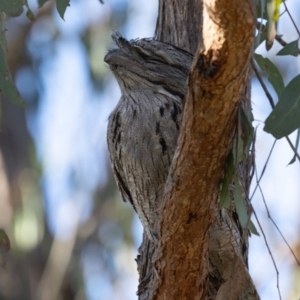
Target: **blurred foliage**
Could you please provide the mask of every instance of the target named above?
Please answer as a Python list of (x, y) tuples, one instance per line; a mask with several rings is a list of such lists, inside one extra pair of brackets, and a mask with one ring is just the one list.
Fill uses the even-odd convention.
[[(7, 47), (6, 43), (5, 34), (5, 15), (12, 17), (17, 17), (21, 15), (24, 11), (23, 6), (27, 6), (27, 11), (26, 15), (29, 20), (36, 21), (33, 13), (29, 7), (27, 0), (0, 0), (0, 89), (8, 99), (18, 106), (25, 108), (24, 103), (11, 77), (6, 56)], [(64, 19), (64, 16), (67, 6), (71, 5), (69, 4), (70, 0), (56, 0), (57, 10), (62, 19)], [(39, 0), (39, 8), (47, 1), (41, 0), (43, 1)]]
[[(131, 225), (133, 213), (130, 207), (122, 204), (107, 161), (101, 169), (106, 182), (99, 183), (91, 195), (94, 200), (93, 209), (84, 222), (79, 222), (75, 235), (64, 241), (59, 240), (51, 231), (48, 221), (49, 213), (43, 185), (43, 178), (46, 171), (37, 149), (37, 140), (32, 138), (36, 128), (32, 129), (33, 119), (39, 115), (44, 95), (43, 66), (55, 56), (61, 41), (68, 41), (68, 35), (64, 35), (55, 14), (54, 3), (50, 1), (38, 0), (40, 10), (30, 10), (30, 18), (33, 22), (21, 15), (22, 19), (6, 17), (1, 12), (2, 28), (0, 38), (0, 86), (3, 93), (0, 141), (0, 229), (0, 283), (0, 299), (15, 300), (96, 299), (91, 294), (95, 276), (102, 276), (121, 294), (124, 287), (118, 286), (118, 279), (121, 273), (115, 259), (124, 261), (123, 254), (131, 256), (125, 260), (132, 260), (132, 244)], [(87, 24), (77, 34), (84, 47), (91, 82), (97, 87), (93, 92), (101, 100), (108, 69), (104, 67), (102, 55), (110, 41), (111, 26), (114, 22), (111, 16), (118, 20), (118, 27), (122, 27), (126, 21), (127, 9), (126, 5), (109, 7), (112, 14)], [(0, 11), (6, 11), (9, 16), (20, 15), (23, 10), (24, 0), (16, 1), (16, 7), (13, 1), (0, 1)], [(57, 0), (56, 3), (59, 14), (63, 19), (69, 1)], [(26, 111), (10, 102), (23, 103), (15, 86), (15, 80), (27, 107)], [(11, 243), (11, 251), (7, 251)], [(129, 265), (134, 268), (134, 262)], [(97, 282), (96, 287), (101, 288)], [(29, 9), (27, 5), (27, 17)], [(89, 105), (88, 99), (85, 105)]]
[[(277, 105), (265, 121), (266, 124), (264, 128), (265, 131), (272, 134), (275, 138), (279, 139), (290, 134), (300, 127), (300, 121), (299, 117), (300, 111), (300, 106), (299, 99), (300, 91), (296, 88), (299, 83), (299, 78), (297, 75), (285, 88), (282, 76), (276, 65), (272, 63), (270, 59), (255, 53), (254, 57), (261, 70), (267, 74), (269, 80), (276, 92), (278, 97)], [(285, 3), (280, 0), (259, 0), (257, 3), (257, 16), (261, 21), (259, 24), (259, 30), (256, 39), (256, 46), (260, 45), (264, 40), (267, 51), (269, 51), (272, 47), (276, 39), (282, 47), (280, 51), (277, 51), (277, 56), (285, 56), (289, 55), (298, 57), (300, 51), (298, 46), (298, 42), (300, 37), (300, 32)], [(284, 3), (284, 13), (287, 13), (295, 28), (298, 34), (297, 40), (289, 42), (284, 41), (277, 33), (277, 24), (280, 19), (280, 10)], [(266, 20), (265, 24), (262, 23)]]

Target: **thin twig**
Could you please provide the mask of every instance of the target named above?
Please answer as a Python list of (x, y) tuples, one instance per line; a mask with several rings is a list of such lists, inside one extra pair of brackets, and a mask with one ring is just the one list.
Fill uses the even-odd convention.
[(253, 59), (251, 61), (251, 65), (255, 73), (255, 74), (259, 81), (267, 97), (272, 108), (274, 109), (275, 105), (274, 101), (265, 84), (259, 72)]
[[(275, 106), (274, 101), (265, 84), (255, 64), (253, 59), (252, 58), (251, 63), (252, 67), (256, 75), (256, 76), (260, 83), (267, 97), (272, 108), (274, 109)], [(287, 136), (285, 137), (289, 144), (295, 155), (299, 161), (300, 163), (300, 156), (297, 151), (297, 150), (292, 143), (289, 137)]]
[(286, 138), (291, 148), (298, 159), (300, 162), (300, 157), (298, 153), (296, 148), (294, 146), (289, 138), (289, 137), (286, 136)]
[(254, 190), (250, 198), (250, 202), (251, 201), (258, 187), (259, 189), (261, 194), (267, 213), (268, 217), (271, 221), (281, 236), (287, 246), (295, 259), (298, 265), (300, 266), (300, 262), (296, 255), (289, 244), (284, 236), (276, 223), (272, 217), (268, 208), (264, 195), (261, 187), (260, 182), (263, 176), (270, 158), (274, 148), (276, 141), (277, 140), (275, 140), (269, 153), (268, 157), (261, 173), (260, 177), (258, 179), (257, 169), (255, 169), (256, 179), (256, 185)]
[(276, 223), (272, 217), (269, 211), (264, 195), (261, 187), (259, 183), (259, 189), (265, 206), (267, 213), (268, 217), (271, 221), (277, 230), (287, 246), (295, 259), (297, 264), (300, 266), (300, 262), (296, 255), (289, 244), (284, 236)]
[(285, 7), (285, 9), (289, 16), (297, 32), (299, 37), (300, 37), (300, 32), (294, 20), (289, 11), (289, 9), (288, 9), (286, 4), (284, 0), (283, 3)]
[(268, 244), (268, 242), (265, 234), (260, 223), (256, 213), (254, 209), (252, 207), (252, 210), (254, 214), (256, 220), (258, 224), (262, 234), (264, 238), (265, 243), (271, 258), (275, 269), (276, 270), (277, 286), (279, 297), (280, 300), (282, 300), (281, 293), (280, 294), (279, 279), (279, 272), (274, 258), (270, 248)]
[[(257, 178), (256, 179), (256, 185), (254, 190), (250, 198), (250, 202), (251, 201), (257, 189), (260, 184), (260, 182), (263, 176), (267, 166), (272, 153), (277, 140), (275, 139), (270, 151), (267, 159), (260, 176), (259, 179)], [(257, 177), (257, 169), (256, 171), (256, 177)]]

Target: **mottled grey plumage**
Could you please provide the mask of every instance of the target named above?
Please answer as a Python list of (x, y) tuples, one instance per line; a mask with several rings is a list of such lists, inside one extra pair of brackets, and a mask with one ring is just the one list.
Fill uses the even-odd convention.
[(156, 224), (159, 218), (164, 187), (177, 142), (183, 106), (183, 98), (185, 94), (189, 69), (193, 58), (191, 54), (174, 46), (149, 39), (127, 41), (117, 33), (112, 36), (118, 48), (108, 52), (104, 60), (108, 63), (118, 82), (122, 92), (122, 96), (109, 118), (107, 137), (108, 145), (113, 172), (124, 201), (128, 200), (134, 207), (150, 239), (152, 239), (156, 231)]

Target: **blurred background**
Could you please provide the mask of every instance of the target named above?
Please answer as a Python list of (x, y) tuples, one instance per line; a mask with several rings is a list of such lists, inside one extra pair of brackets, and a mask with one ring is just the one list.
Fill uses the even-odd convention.
[[(36, 17), (36, 22), (30, 22), (25, 15), (7, 20), (8, 59), (10, 68), (18, 88), (29, 109), (23, 110), (12, 105), (7, 99), (3, 98), (0, 140), (0, 227), (9, 235), (11, 250), (7, 253), (1, 249), (0, 264), (0, 300), (68, 300), (137, 299), (136, 293), (138, 281), (135, 259), (141, 241), (142, 227), (130, 205), (122, 202), (111, 173), (106, 144), (106, 129), (108, 116), (121, 96), (118, 85), (102, 59), (108, 50), (113, 47), (110, 34), (118, 29), (127, 39), (153, 37), (159, 1), (107, 0), (103, 5), (97, 0), (72, 0), (63, 21), (56, 11), (55, 4), (51, 1), (38, 10), (36, 0), (28, 1)], [(250, 243), (250, 271), (262, 299), (279, 299), (277, 284), (284, 299), (300, 299), (300, 270), (291, 253), (268, 217), (262, 198), (262, 194), (257, 190), (252, 200), (277, 265), (278, 277), (263, 237), (252, 236)], [(300, 170), (298, 161), (287, 167), (294, 154), (283, 139), (277, 141), (261, 183), (261, 187), (272, 217), (299, 258), (300, 256)], [(254, 76), (252, 94), (253, 111), (257, 130), (256, 159), (259, 177), (275, 140), (263, 131), (263, 122), (271, 110), (261, 87)], [(299, 73), (300, 67), (299, 57), (274, 57), (281, 47), (277, 42), (267, 55), (262, 44), (256, 52), (267, 56), (279, 67), (286, 84)], [(288, 43), (300, 37), (285, 12), (280, 20), (278, 31)], [(300, 25), (300, 6), (297, 0), (289, 0), (287, 4), (296, 23)], [(268, 85), (269, 90), (276, 100), (272, 87)], [(293, 133), (290, 138), (295, 141), (296, 137)], [(253, 179), (253, 191), (257, 182)]]

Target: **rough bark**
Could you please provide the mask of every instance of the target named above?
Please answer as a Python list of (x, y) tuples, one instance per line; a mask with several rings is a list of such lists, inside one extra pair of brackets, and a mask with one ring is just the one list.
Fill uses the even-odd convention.
[(140, 274), (139, 299), (259, 299), (241, 252), (241, 243), (247, 231), (240, 231), (232, 213), (218, 207), (218, 201), (221, 180), (223, 175), (227, 156), (232, 147), (236, 130), (237, 110), (240, 99), (243, 108), (250, 109), (249, 91), (250, 65), (254, 39), (255, 17), (254, 1), (223, 0), (215, 1), (203, 0), (203, 14), (201, 0), (161, 0), (159, 4), (159, 13), (156, 31), (156, 38), (161, 41), (170, 43), (196, 54), (190, 71), (189, 82), (179, 140), (165, 189), (164, 201), (158, 246), (154, 247), (145, 236), (138, 259), (138, 266)]
[(120, 192), (124, 201), (129, 201), (137, 213), (148, 236), (153, 242), (156, 238), (157, 226), (160, 217), (161, 205), (163, 198), (165, 184), (177, 143), (181, 120), (181, 113), (183, 109), (183, 98), (186, 92), (188, 76), (193, 57), (189, 52), (181, 50), (171, 45), (154, 40), (145, 39), (128, 41), (119, 34), (114, 34), (113, 38), (118, 48), (108, 52), (104, 59), (109, 64), (111, 69), (118, 81), (122, 94), (120, 101), (109, 117), (107, 136), (107, 140), (111, 163)]
[(184, 0), (159, 0), (159, 9), (155, 35), (157, 40), (171, 44), (195, 54), (199, 44), (203, 45), (202, 34), (202, 0), (194, 0), (190, 1)]

